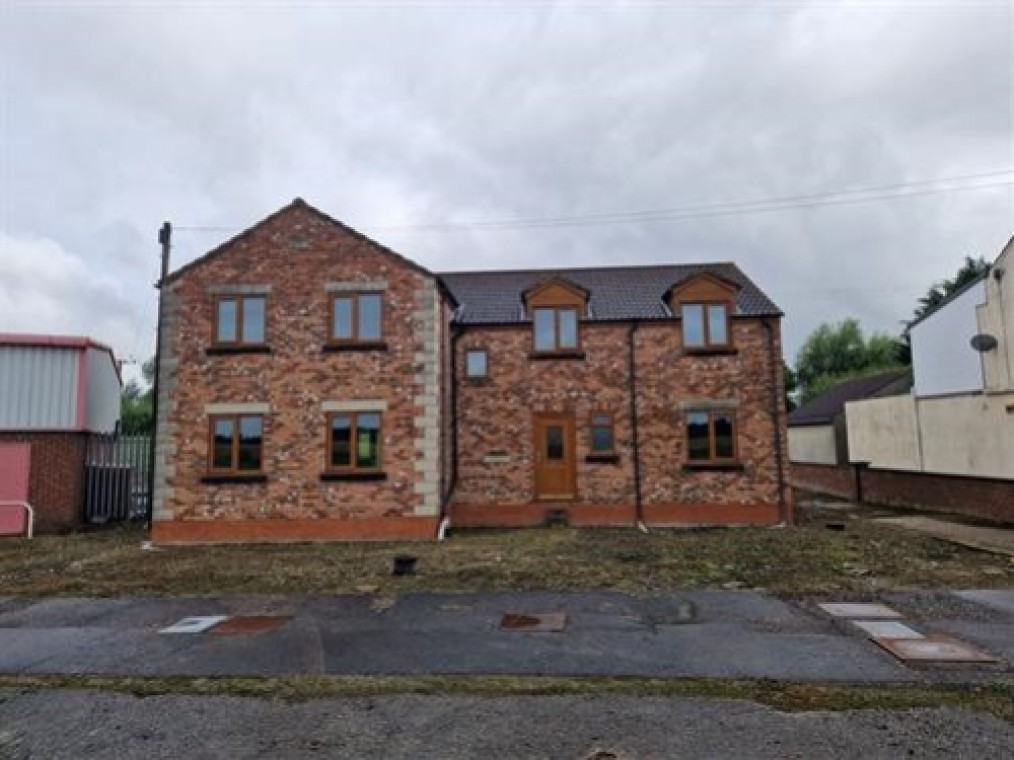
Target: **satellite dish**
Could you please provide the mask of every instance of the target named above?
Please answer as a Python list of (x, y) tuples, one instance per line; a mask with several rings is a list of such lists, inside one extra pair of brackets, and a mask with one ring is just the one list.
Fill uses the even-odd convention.
[(981, 353), (991, 350), (997, 347), (998, 343), (996, 338), (992, 335), (988, 334), (975, 334), (970, 340), (971, 347), (975, 350)]

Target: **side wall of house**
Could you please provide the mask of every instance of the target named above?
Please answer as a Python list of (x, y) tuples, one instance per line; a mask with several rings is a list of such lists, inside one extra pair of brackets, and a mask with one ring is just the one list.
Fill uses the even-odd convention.
[[(455, 525), (512, 525), (541, 523), (547, 511), (565, 507), (571, 524), (630, 524), (636, 519), (629, 358), (630, 325), (582, 323), (581, 346), (585, 358), (531, 359), (531, 325), (467, 327), (457, 346), (458, 392), (459, 479), (451, 515)], [(783, 406), (780, 339), (776, 320), (772, 320), (775, 366), (769, 362), (768, 334), (759, 319), (734, 319), (733, 326), (735, 353), (704, 356), (684, 353), (678, 322), (639, 324), (634, 333), (637, 418), (643, 516), (648, 523), (661, 524), (775, 523), (779, 518), (778, 460), (775, 447), (776, 429), (780, 436), (782, 468), (788, 470), (788, 453)], [(573, 415), (576, 425), (577, 496), (570, 505), (535, 502), (533, 412), (565, 412)], [(686, 413), (700, 408), (720, 408), (736, 414), (739, 465), (708, 470), (686, 468)], [(613, 414), (617, 457), (615, 462), (590, 461), (590, 418), (593, 411)], [(490, 377), (473, 381), (464, 376), (464, 353), (474, 347), (488, 350)], [(784, 493), (786, 512), (790, 507), (787, 487)]]
[(120, 379), (110, 354), (105, 350), (89, 347), (87, 352), (86, 429), (91, 432), (109, 433), (114, 432), (120, 417), (120, 406), (121, 388)]
[[(248, 540), (297, 540), (431, 537), (435, 532), (440, 503), (441, 335), (443, 304), (435, 279), (304, 207), (292, 207), (231, 244), (229, 248), (170, 282), (164, 295), (163, 359), (160, 382), (154, 538), (158, 543)], [(263, 413), (263, 482), (208, 482), (209, 417), (213, 413)], [(329, 411), (379, 411), (382, 415), (381, 452), (383, 476), (369, 479), (325, 479)], [(382, 291), (383, 349), (325, 351), (330, 333), (329, 302), (336, 292)], [(218, 294), (265, 294), (267, 353), (210, 353)]]

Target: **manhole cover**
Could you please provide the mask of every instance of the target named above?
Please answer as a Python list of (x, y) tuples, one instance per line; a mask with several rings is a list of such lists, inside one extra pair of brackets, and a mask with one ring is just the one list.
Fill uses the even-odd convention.
[(563, 630), (566, 624), (566, 613), (527, 614), (509, 613), (502, 616), (501, 627), (510, 630), (537, 632), (559, 632)]
[(877, 637), (872, 640), (899, 659), (909, 661), (985, 663), (997, 662), (998, 658), (952, 637), (941, 635), (934, 635), (918, 639), (894, 639)]
[(235, 616), (211, 628), (209, 633), (221, 635), (257, 634), (271, 631), (276, 629), (292, 618), (289, 616)]
[(822, 603), (817, 605), (827, 613), (835, 617), (867, 619), (872, 618), (902, 618), (901, 614), (883, 604), (871, 603)]
[(228, 616), (220, 615), (215, 616), (195, 616), (182, 619), (176, 623), (160, 630), (159, 634), (193, 634), (202, 633), (228, 619)]
[(895, 621), (854, 621), (851, 623), (873, 637), (887, 638), (894, 639), (923, 639), (925, 636), (905, 625)]

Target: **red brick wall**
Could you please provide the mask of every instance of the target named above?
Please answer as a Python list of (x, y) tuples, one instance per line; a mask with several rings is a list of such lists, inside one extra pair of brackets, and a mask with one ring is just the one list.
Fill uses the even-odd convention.
[(836, 496), (845, 499), (852, 500), (856, 499), (856, 477), (853, 469), (847, 465), (843, 466), (810, 464), (804, 464), (793, 462), (791, 466), (791, 472), (790, 481), (794, 487), (808, 491)]
[[(628, 355), (629, 324), (584, 324), (580, 330), (584, 359), (531, 360), (531, 326), (468, 327), (457, 346), (458, 384), (459, 480), (452, 511), (470, 524), (502, 524), (532, 524), (546, 511), (534, 504), (532, 412), (573, 412), (577, 428), (577, 500), (569, 511), (572, 523), (633, 520), (634, 484)], [(736, 319), (732, 325), (737, 354), (717, 356), (686, 355), (677, 322), (642, 325), (635, 332), (638, 415), (642, 491), (645, 514), (661, 522), (702, 522), (774, 522), (778, 520), (778, 483), (771, 404), (772, 385), (766, 332), (759, 320)], [(741, 470), (733, 472), (685, 471), (684, 401), (735, 400)], [(613, 412), (618, 463), (588, 463), (590, 413), (600, 409)], [(485, 348), (489, 355), (489, 379), (473, 381), (464, 377), (464, 353), (471, 348)], [(491, 452), (506, 452), (508, 462), (496, 463), (483, 461)], [(781, 399), (781, 362), (777, 361), (775, 394)], [(787, 440), (782, 426), (782, 458), (787, 467)], [(775, 326), (775, 357), (782, 356)], [(584, 504), (610, 508), (592, 511)], [(686, 505), (700, 505), (697, 514)]]
[(1010, 481), (870, 469), (862, 473), (863, 501), (874, 504), (912, 506), (957, 513), (1001, 522), (1014, 523), (1014, 482)]
[[(202, 264), (182, 274), (166, 289), (173, 335), (166, 351), (171, 360), (167, 377), (168, 416), (159, 431), (169, 437), (159, 442), (165, 486), (157, 491), (157, 518), (163, 521), (198, 520), (351, 520), (429, 516), (429, 506), (438, 504), (440, 452), (433, 450), (433, 499), (420, 494), (419, 416), (423, 414), (419, 352), (436, 353), (444, 331), (439, 304), (434, 302), (430, 326), (421, 322), (421, 298), (436, 294), (436, 280), (374, 244), (330, 222), (307, 207), (296, 204), (277, 215)], [(326, 455), (326, 416), (323, 401), (383, 400), (382, 460), (387, 479), (377, 482), (321, 481)], [(208, 468), (208, 405), (216, 403), (269, 403), (271, 411), (264, 416), (263, 466), (267, 483), (212, 484), (201, 481)], [(325, 283), (387, 283), (383, 295), (383, 337), (387, 350), (323, 352), (329, 337), (329, 298)], [(213, 334), (216, 287), (268, 285), (266, 338), (271, 354), (207, 355)]]
[(83, 505), (84, 485), (84, 463), (87, 435), (83, 433), (0, 433), (0, 443), (27, 443), (31, 445), (29, 500), (35, 512), (35, 528), (37, 532), (60, 532), (70, 530), (80, 525)]
[[(956, 513), (1001, 522), (1014, 523), (1014, 482), (990, 479), (875, 469), (864, 469), (860, 472), (863, 503), (892, 506), (904, 506)], [(853, 500), (857, 498), (855, 469), (847, 465), (839, 466), (805, 465), (793, 463), (791, 481), (796, 488)]]

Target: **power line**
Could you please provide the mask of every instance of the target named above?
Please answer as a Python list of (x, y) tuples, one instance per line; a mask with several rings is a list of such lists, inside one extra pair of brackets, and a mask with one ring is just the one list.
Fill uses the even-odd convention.
[[(938, 194), (1010, 187), (1014, 184), (1014, 169), (1009, 169), (917, 181), (823, 191), (815, 193), (713, 203), (699, 203), (647, 210), (599, 213), (595, 214), (446, 223), (429, 223), (380, 226), (362, 225), (376, 232), (433, 232), (492, 231), (602, 225), (641, 222), (647, 223), (716, 217), (824, 206), (844, 205)], [(176, 226), (174, 230), (189, 232), (236, 232), (240, 227), (208, 226)], [(1000, 177), (1008, 178), (997, 182), (981, 182)]]

